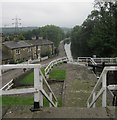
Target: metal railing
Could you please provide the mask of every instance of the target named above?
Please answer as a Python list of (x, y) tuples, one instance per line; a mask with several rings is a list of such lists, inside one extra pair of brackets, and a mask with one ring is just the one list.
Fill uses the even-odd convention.
[[(40, 69), (41, 67), (41, 65), (39, 64), (10, 64), (8, 65), (0, 65), (0, 71), (4, 69), (9, 69), (24, 68), (33, 68), (34, 70), (34, 87), (30, 88), (24, 88), (16, 89), (12, 89), (8, 90), (0, 89), (0, 95), (7, 95), (22, 94), (34, 93), (34, 107), (30, 110), (35, 111), (40, 110), (40, 107), (43, 107), (43, 97), (44, 97), (48, 100), (50, 107), (57, 107), (57, 99), (54, 94), (47, 81), (46, 80), (46, 79)], [(47, 90), (49, 91), (47, 94)], [(45, 88), (46, 85), (46, 90)], [(10, 82), (11, 84), (11, 81)]]
[(55, 64), (56, 65), (60, 63), (67, 62), (68, 60), (68, 58), (66, 57), (61, 57), (63, 58), (59, 58), (50, 62), (47, 66), (44, 71), (45, 71), (45, 75), (47, 78), (47, 76)]
[(116, 66), (113, 66), (109, 67), (105, 67), (102, 72), (99, 79), (96, 84), (89, 97), (87, 101), (87, 107), (90, 108), (91, 107), (95, 107), (96, 105), (96, 103), (100, 96), (102, 96), (102, 107), (106, 107), (107, 105), (107, 77), (106, 79), (107, 75), (107, 72), (110, 71), (117, 71), (117, 67)]

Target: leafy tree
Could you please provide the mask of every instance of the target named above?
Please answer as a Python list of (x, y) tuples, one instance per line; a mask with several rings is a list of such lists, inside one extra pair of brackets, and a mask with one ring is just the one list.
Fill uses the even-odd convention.
[(61, 28), (53, 25), (47, 25), (43, 27), (39, 27), (38, 29), (31, 30), (33, 31), (24, 32), (23, 34), (26, 40), (31, 40), (33, 36), (36, 36), (38, 38), (39, 37), (43, 37), (43, 39), (47, 39), (55, 43), (53, 44), (57, 47), (58, 46), (60, 41), (64, 38), (64, 33)]
[(93, 30), (92, 38), (91, 39), (89, 43), (91, 48), (93, 49), (93, 53), (99, 55), (97, 56), (102, 56), (106, 57), (109, 56), (113, 56), (115, 53), (115, 48), (116, 50), (115, 43), (115, 38), (116, 40), (115, 33), (115, 23), (113, 15), (114, 12), (112, 11), (112, 7), (111, 9), (113, 3), (106, 2), (102, 3), (104, 2), (100, 3), (95, 4), (99, 7), (98, 13), (99, 12), (98, 20)]
[(57, 46), (58, 46), (60, 41), (64, 38), (64, 33), (61, 29), (61, 28), (58, 27), (53, 25), (47, 25), (41, 28), (40, 29), (40, 36), (41, 36), (45, 39), (52, 40), (50, 41), (54, 42), (54, 45)]
[[(95, 8), (83, 23), (82, 25), (78, 27), (76, 25), (74, 28), (71, 35), (72, 47), (72, 52), (75, 57), (80, 56), (91, 56), (94, 54), (101, 57), (110, 57), (117, 56), (117, 1), (113, 2), (107, 2), (101, 1), (103, 2), (98, 2), (98, 0), (96, 0), (95, 3)], [(79, 28), (80, 28), (80, 32), (79, 33)], [(76, 29), (77, 27), (78, 29)]]

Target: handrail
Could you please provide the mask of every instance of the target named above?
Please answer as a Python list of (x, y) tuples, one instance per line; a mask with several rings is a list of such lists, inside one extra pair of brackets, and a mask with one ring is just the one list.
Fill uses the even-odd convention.
[(99, 79), (94, 87), (94, 88), (91, 93), (87, 101), (89, 101), (89, 100), (93, 94), (98, 88), (98, 87), (101, 83), (102, 81), (102, 77), (104, 73), (105, 69), (105, 67), (101, 74)]
[(57, 107), (57, 104), (54, 104), (54, 103), (47, 94), (43, 88), (42, 90), (39, 91), (46, 97), (46, 99), (53, 105), (51, 106)]
[(45, 70), (45, 75), (47, 78), (47, 75), (50, 71), (53, 66), (59, 63), (66, 62), (68, 61), (68, 58), (66, 57), (61, 57), (63, 58), (59, 58), (55, 60), (51, 61), (45, 69), (44, 72)]
[(55, 95), (49, 85), (46, 79), (41, 70), (40, 69), (40, 73), (43, 79), (46, 84), (46, 86), (47, 86), (49, 90), (52, 94), (55, 100), (57, 101), (57, 99)]
[[(6, 86), (8, 86), (9, 83), (11, 87), (11, 84), (13, 80), (12, 80), (6, 85), (1, 89), (0, 90), (0, 95), (8, 95), (25, 94), (34, 93), (34, 108), (31, 109), (31, 111), (35, 111), (40, 110), (40, 107), (43, 107), (43, 95), (49, 102), (50, 107), (55, 106), (53, 107), (57, 107), (57, 99), (55, 95), (49, 85), (40, 69), (41, 67), (41, 65), (39, 64), (11, 64), (7, 65), (0, 65), (0, 70), (8, 69), (21, 68), (21, 69), (24, 68), (33, 68), (34, 70), (34, 87), (30, 88), (13, 89), (10, 90), (6, 89), (8, 90), (4, 90)], [(43, 87), (43, 81), (47, 87), (49, 91), (49, 96), (46, 92)]]
[[(106, 107), (106, 96), (107, 92), (106, 94), (107, 90), (107, 84), (106, 86), (107, 81), (106, 76), (108, 71), (117, 71), (117, 67), (115, 66), (111, 66), (109, 67), (105, 67), (102, 72), (99, 79), (96, 84), (89, 97), (87, 101), (87, 107), (89, 107), (89, 108), (93, 106), (95, 106), (95, 104), (101, 94), (102, 94), (102, 107)], [(96, 93), (97, 91), (97, 95)], [(90, 101), (91, 99), (91, 103)], [(99, 88), (100, 87), (102, 88)]]
[(0, 90), (9, 90), (13, 85), (13, 80), (14, 79), (10, 80), (7, 84), (3, 86)]
[[(78, 57), (77, 60), (77, 62), (87, 62), (92, 58), (90, 57)], [(84, 60), (86, 61), (83, 61)]]
[(92, 57), (91, 59), (90, 57), (90, 60), (93, 65), (97, 65), (97, 64)]
[(78, 57), (77, 60), (77, 62), (87, 62), (91, 61), (93, 64), (96, 63), (95, 66), (98, 62), (98, 65), (100, 62), (100, 64), (104, 62), (107, 63), (117, 63), (117, 57), (113, 58), (98, 58), (84, 57)]
[(96, 101), (104, 91), (106, 89), (102, 88), (101, 88), (99, 92), (97, 94), (93, 100), (89, 105), (88, 107), (91, 108)]

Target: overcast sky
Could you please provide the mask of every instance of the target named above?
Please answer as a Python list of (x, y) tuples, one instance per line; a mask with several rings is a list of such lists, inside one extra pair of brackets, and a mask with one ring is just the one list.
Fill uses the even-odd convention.
[(81, 25), (86, 18), (87, 18), (88, 14), (90, 14), (93, 9), (93, 1), (91, 0), (86, 0), (86, 2), (76, 1), (78, 2), (74, 1), (73, 2), (69, 1), (65, 2), (66, 1), (56, 2), (31, 2), (33, 1), (27, 2), (6, 2), (2, 3), (2, 16), (1, 15), (0, 17), (2, 17), (2, 21), (2, 25), (11, 26), (14, 21), (12, 19), (16, 17), (16, 16), (21, 19), (20, 21), (22, 24), (22, 26), (43, 26), (49, 24), (51, 24), (63, 27), (73, 27), (76, 25)]

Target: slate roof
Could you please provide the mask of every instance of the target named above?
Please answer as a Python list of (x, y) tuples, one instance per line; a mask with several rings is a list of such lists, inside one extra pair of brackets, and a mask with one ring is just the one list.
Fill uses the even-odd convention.
[(11, 49), (20, 48), (30, 47), (36, 45), (41, 45), (39, 46), (43, 45), (47, 45), (52, 44), (54, 43), (48, 40), (26, 40), (24, 41), (7, 41), (2, 44), (4, 45)]
[(27, 43), (24, 41), (7, 41), (2, 44), (4, 45), (11, 49), (20, 48), (30, 47), (31, 45)]
[(54, 43), (48, 40), (43, 40), (45, 39), (41, 40), (28, 40), (24, 41), (31, 45), (41, 45), (39, 46), (44, 45), (49, 45)]

